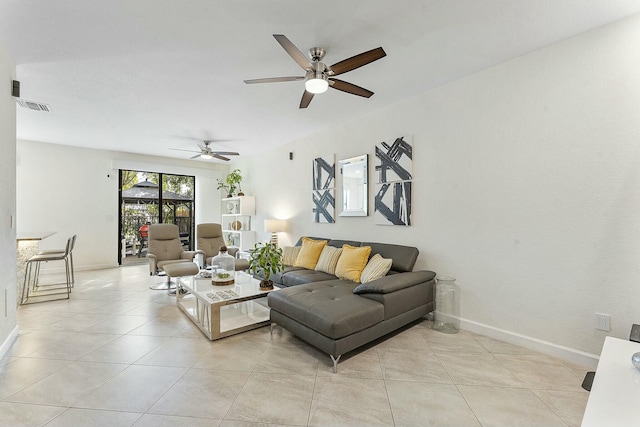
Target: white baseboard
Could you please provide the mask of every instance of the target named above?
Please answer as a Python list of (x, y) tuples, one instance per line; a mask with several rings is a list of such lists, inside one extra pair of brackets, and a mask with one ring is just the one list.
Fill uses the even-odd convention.
[(13, 330), (12, 330), (4, 341), (0, 346), (0, 360), (4, 357), (15, 340), (17, 339), (19, 330), (18, 326), (16, 325)]
[(461, 328), (475, 333), (540, 352), (551, 356), (556, 357), (584, 366), (595, 369), (599, 359), (599, 355), (590, 354), (582, 351), (541, 340), (494, 327), (465, 319), (461, 319)]

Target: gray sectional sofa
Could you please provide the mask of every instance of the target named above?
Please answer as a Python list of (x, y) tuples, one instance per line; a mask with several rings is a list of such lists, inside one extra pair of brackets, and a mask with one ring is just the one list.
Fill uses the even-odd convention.
[[(333, 370), (337, 373), (337, 363), (342, 355), (389, 333), (422, 317), (434, 309), (434, 288), (436, 272), (428, 271), (412, 271), (418, 255), (418, 248), (399, 245), (369, 242), (359, 242), (311, 237), (318, 240), (327, 240), (330, 246), (341, 247), (345, 243), (354, 246), (372, 246), (370, 257), (378, 253), (384, 258), (392, 258), (392, 268), (385, 277), (363, 284), (341, 279), (326, 273), (289, 266), (281, 273), (270, 278), (282, 289), (269, 294), (268, 303), (271, 309), (270, 316), (273, 331), (274, 324), (283, 327), (307, 342), (330, 355), (333, 362)], [(301, 244), (301, 238), (296, 245)]]

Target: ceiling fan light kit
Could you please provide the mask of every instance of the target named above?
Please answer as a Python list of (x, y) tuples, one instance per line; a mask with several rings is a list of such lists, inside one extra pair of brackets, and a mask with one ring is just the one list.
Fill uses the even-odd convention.
[(326, 52), (324, 48), (314, 47), (309, 50), (309, 57), (302, 53), (285, 35), (275, 34), (273, 36), (294, 61), (307, 72), (304, 77), (279, 77), (245, 80), (245, 84), (268, 83), (283, 82), (305, 80), (305, 90), (302, 97), (299, 108), (307, 108), (314, 95), (326, 92), (329, 87), (351, 94), (368, 98), (372, 96), (374, 92), (344, 81), (333, 78), (333, 77), (363, 66), (382, 58), (387, 55), (381, 47), (359, 54), (329, 66), (321, 62)]
[(306, 80), (305, 85), (305, 90), (313, 94), (318, 94), (326, 92), (328, 90), (329, 84), (328, 80), (325, 76), (317, 76), (313, 78)]

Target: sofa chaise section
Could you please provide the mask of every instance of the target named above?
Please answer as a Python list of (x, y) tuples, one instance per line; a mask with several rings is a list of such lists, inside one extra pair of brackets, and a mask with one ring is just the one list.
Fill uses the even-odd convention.
[(398, 245), (332, 240), (327, 239), (331, 246), (341, 247), (345, 243), (354, 246), (371, 246), (373, 255), (377, 253), (384, 257), (393, 259), (391, 270), (385, 277), (362, 284), (338, 278), (330, 274), (297, 267), (288, 267), (273, 279), (285, 288), (269, 294), (268, 301), (271, 311), (270, 317), (273, 325), (278, 325), (330, 355), (333, 362), (333, 371), (337, 372), (337, 364), (342, 355), (389, 333), (422, 317), (434, 309), (433, 286), (435, 282), (435, 273), (430, 271), (411, 271), (418, 255), (417, 248)]

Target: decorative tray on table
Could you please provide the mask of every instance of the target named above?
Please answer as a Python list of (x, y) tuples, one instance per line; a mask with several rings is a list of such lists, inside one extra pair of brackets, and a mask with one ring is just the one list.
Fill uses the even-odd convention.
[(218, 286), (222, 286), (234, 284), (235, 282), (233, 275), (229, 273), (219, 273), (217, 274), (212, 274), (212, 285)]

